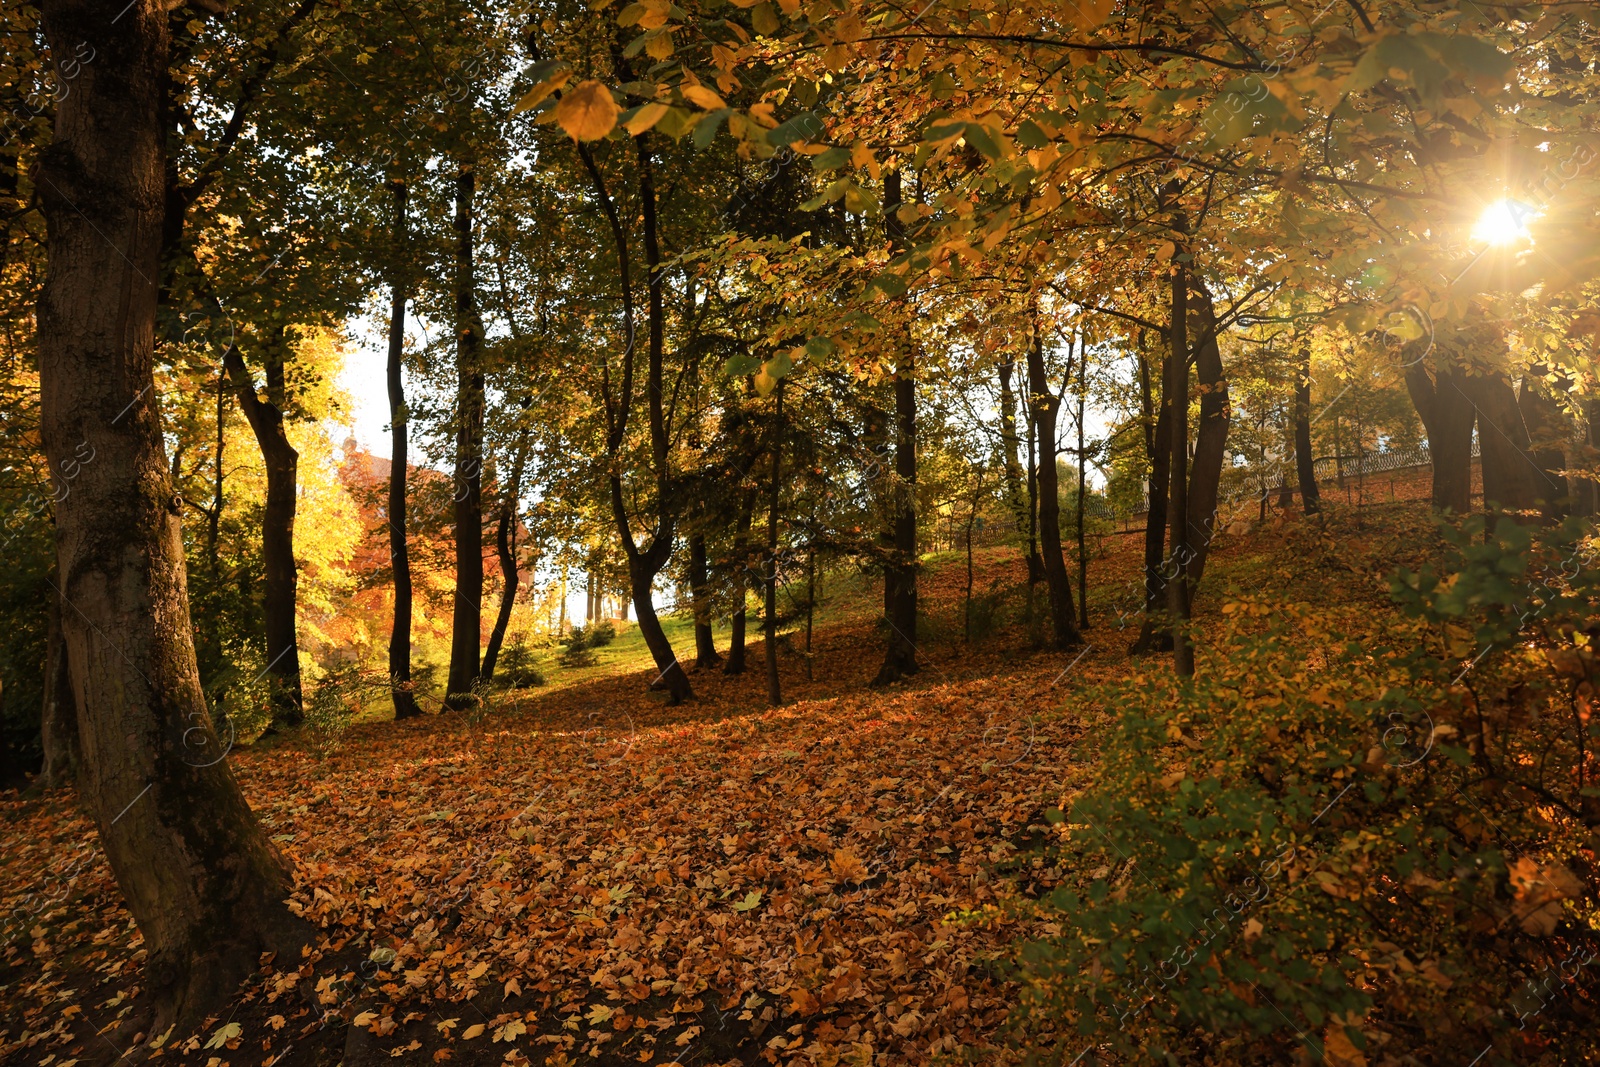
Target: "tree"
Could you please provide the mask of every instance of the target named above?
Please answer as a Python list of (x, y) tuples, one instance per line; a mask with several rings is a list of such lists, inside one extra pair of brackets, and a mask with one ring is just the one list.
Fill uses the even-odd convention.
[(54, 141), (40, 172), (41, 203), (49, 231), (49, 267), (38, 310), (44, 446), (52, 468), (77, 462), (76, 490), (57, 504), (57, 544), (63, 631), (73, 679), (84, 758), (80, 786), (123, 894), (148, 948), (147, 987), (157, 1003), (152, 1033), (195, 1025), (255, 968), (260, 952), (289, 949), (299, 935), (283, 902), (290, 884), (287, 866), (266, 838), (234, 780), (214, 732), (202, 693), (192, 645), (178, 517), (162, 440), (152, 362), (165, 205), (166, 150), (161, 110), (170, 38), (165, 4), (52, 0), (44, 5), (44, 30), (52, 48), (64, 54), (87, 40), (99, 57), (58, 108)]
[[(885, 660), (873, 682), (874, 686), (894, 683), (921, 670), (917, 660), (917, 542), (918, 520), (916, 505), (917, 455), (916, 346), (908, 330), (894, 339), (897, 358), (893, 379), (894, 412), (892, 421), (894, 461), (891, 557), (885, 566), (885, 617), (889, 627)], [(884, 174), (884, 226), (892, 254), (903, 244), (904, 232), (898, 213), (903, 204), (902, 177), (897, 169)]]
[(409, 416), (404, 393), (404, 346), (407, 293), (403, 283), (404, 269), (398, 261), (406, 245), (408, 185), (403, 179), (393, 179), (390, 184), (392, 196), (392, 237), (395, 257), (387, 354), (386, 377), (391, 433), (391, 464), (387, 497), (386, 518), (394, 587), (394, 603), (388, 657), (391, 695), (397, 721), (422, 714), (411, 684), (411, 638), (413, 595), (407, 521), (408, 435)]
[[(1057, 463), (1058, 419), (1062, 398), (1052, 390), (1046, 375), (1043, 331), (1035, 312), (1028, 354), (1028, 408), (1038, 447), (1038, 518), (1044, 578), (1048, 590), (1052, 624), (1052, 648), (1066, 650), (1081, 643), (1073, 600), (1071, 578), (1067, 570), (1061, 537), (1059, 476)], [(1070, 368), (1065, 375), (1063, 392), (1072, 375)]]
[(479, 364), (485, 329), (478, 309), (474, 260), (474, 200), (477, 169), (471, 160), (458, 163), (455, 184), (455, 320), (457, 389), (455, 406), (454, 509), (455, 589), (453, 599), (451, 651), (445, 704), (454, 709), (471, 704), (481, 668), (480, 653), (483, 582), (483, 534), (482, 493), (484, 414), (484, 374)]

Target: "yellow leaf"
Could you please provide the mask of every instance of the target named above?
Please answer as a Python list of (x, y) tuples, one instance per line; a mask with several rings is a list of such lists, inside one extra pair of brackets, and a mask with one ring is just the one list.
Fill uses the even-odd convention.
[(469, 1026), (461, 1035), (463, 1040), (471, 1040), (482, 1035), (485, 1030), (485, 1025), (481, 1023)]
[(1156, 252), (1156, 259), (1163, 261), (1169, 261), (1175, 253), (1176, 249), (1175, 243), (1171, 241), (1164, 241), (1158, 248)]
[(663, 30), (658, 32), (647, 41), (645, 48), (646, 53), (652, 58), (659, 60), (668, 58), (673, 55), (675, 48), (671, 30)]
[(519, 1019), (513, 1019), (496, 1031), (492, 1039), (496, 1042), (510, 1042), (527, 1032), (525, 1024)]
[(223, 1047), (225, 1043), (238, 1037), (242, 1031), (241, 1025), (236, 1022), (230, 1022), (216, 1030), (204, 1045), (205, 1049), (215, 1049)]
[(563, 96), (554, 109), (554, 118), (570, 136), (579, 141), (591, 141), (605, 137), (615, 126), (619, 111), (608, 87), (596, 80), (586, 80)]
[(553, 92), (563, 87), (571, 77), (571, 70), (560, 70), (533, 87), (519, 100), (512, 110), (513, 115), (530, 110), (537, 106)]
[(659, 120), (668, 112), (668, 106), (660, 103), (650, 103), (641, 106), (623, 125), (628, 133), (636, 136), (654, 127)]
[(468, 980), (474, 980), (480, 977), (487, 972), (489, 964), (484, 961), (474, 965), (467, 973)]
[(688, 101), (706, 110), (716, 110), (726, 107), (725, 102), (716, 93), (702, 85), (687, 85), (682, 88), (683, 97)]

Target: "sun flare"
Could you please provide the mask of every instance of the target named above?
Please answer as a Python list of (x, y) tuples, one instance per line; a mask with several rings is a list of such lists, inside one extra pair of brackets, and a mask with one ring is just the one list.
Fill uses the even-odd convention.
[(1475, 225), (1472, 234), (1474, 241), (1495, 245), (1513, 244), (1530, 239), (1528, 223), (1539, 214), (1531, 206), (1510, 198), (1503, 198), (1493, 202), (1487, 206)]

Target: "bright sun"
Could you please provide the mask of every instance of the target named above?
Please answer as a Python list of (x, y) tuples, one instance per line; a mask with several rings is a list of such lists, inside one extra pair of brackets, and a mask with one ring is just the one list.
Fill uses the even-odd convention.
[(1488, 205), (1474, 227), (1472, 236), (1475, 241), (1496, 245), (1512, 244), (1529, 239), (1528, 223), (1538, 214), (1531, 206), (1509, 198), (1503, 198)]

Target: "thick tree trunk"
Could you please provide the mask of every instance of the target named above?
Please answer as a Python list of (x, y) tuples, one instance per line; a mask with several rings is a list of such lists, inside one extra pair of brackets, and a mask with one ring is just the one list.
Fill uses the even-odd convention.
[[(391, 696), (396, 721), (422, 714), (411, 683), (411, 631), (413, 612), (413, 592), (407, 535), (408, 411), (405, 401), (403, 374), (404, 319), (407, 300), (404, 266), (397, 261), (392, 285), (386, 375), (391, 431), (391, 464), (387, 498), (387, 517), (394, 589), (393, 621), (388, 651)], [(394, 256), (403, 257), (407, 241), (407, 184), (402, 181), (392, 182)]]
[(767, 537), (764, 600), (765, 657), (766, 661), (769, 704), (774, 707), (781, 706), (782, 700), (777, 641), (777, 555), (783, 425), (783, 407), (784, 381), (780, 379), (776, 387)]
[(1434, 509), (1462, 515), (1470, 511), (1471, 473), (1471, 441), (1475, 410), (1461, 386), (1461, 374), (1442, 357), (1437, 357), (1437, 368), (1431, 377), (1420, 359), (1409, 362), (1404, 372), (1408, 392), (1424, 425), (1428, 440), (1432, 470), (1431, 504)]
[(1600, 399), (1589, 398), (1581, 402), (1581, 445), (1570, 450), (1569, 467), (1586, 473), (1573, 478), (1574, 499), (1573, 514), (1584, 517), (1592, 517), (1600, 513), (1600, 430)]
[(722, 664), (722, 659), (715, 648), (708, 574), (708, 556), (704, 534), (696, 533), (690, 537), (688, 575), (694, 621), (696, 648), (695, 669), (710, 669)]
[(1220, 355), (1215, 314), (1210, 295), (1200, 279), (1192, 278), (1189, 287), (1198, 299), (1197, 316), (1202, 341), (1194, 351), (1196, 373), (1200, 395), (1199, 422), (1195, 435), (1195, 445), (1186, 494), (1188, 505), (1188, 546), (1193, 555), (1187, 569), (1188, 593), (1191, 604), (1202, 578), (1207, 557), (1218, 523), (1217, 507), (1230, 420), (1229, 389)]
[[(1144, 608), (1140, 634), (1130, 647), (1130, 654), (1171, 651), (1171, 632), (1166, 623), (1166, 580), (1164, 564), (1167, 527), (1167, 502), (1172, 451), (1171, 444), (1171, 399), (1163, 395), (1158, 416), (1151, 420), (1155, 391), (1151, 388), (1148, 363), (1141, 354), (1142, 401), (1144, 406), (1146, 447), (1150, 462), (1150, 474), (1144, 542)], [(1170, 380), (1170, 354), (1162, 363), (1162, 381)]]
[[(275, 680), (273, 726), (296, 726), (302, 721), (302, 707), (296, 628), (297, 569), (293, 547), (297, 492), (298, 453), (287, 439), (284, 425), (281, 350), (266, 355), (269, 378), (269, 401), (259, 399), (253, 379), (236, 347), (230, 346), (224, 356), (225, 367), (263, 456), (267, 484), (262, 533), (267, 673)], [(268, 347), (276, 349), (284, 343), (281, 332)]]
[(1188, 566), (1194, 554), (1189, 545), (1188, 456), (1188, 408), (1189, 404), (1187, 314), (1188, 283), (1186, 268), (1175, 262), (1171, 286), (1171, 349), (1165, 393), (1170, 400), (1172, 420), (1169, 503), (1171, 557), (1166, 566), (1167, 575), (1168, 613), (1172, 634), (1175, 672), (1182, 678), (1194, 674), (1193, 653), (1188, 631), (1191, 610)]
[(1496, 505), (1511, 511), (1526, 512), (1536, 510), (1544, 493), (1550, 491), (1552, 485), (1531, 454), (1531, 444), (1514, 391), (1504, 375), (1496, 373), (1465, 375), (1462, 385), (1476, 410), (1485, 506)]
[(483, 586), (482, 469), (484, 415), (484, 377), (479, 361), (484, 329), (477, 305), (474, 266), (474, 215), (475, 171), (470, 164), (462, 164), (457, 173), (455, 195), (456, 260), (455, 265), (457, 395), (454, 486), (455, 587), (453, 601), (451, 651), (445, 704), (449, 709), (470, 706), (480, 674), (480, 648)]
[[(884, 662), (872, 684), (888, 685), (919, 672), (916, 643), (918, 582), (916, 494), (916, 429), (915, 356), (910, 335), (900, 338), (902, 347), (894, 381), (895, 472), (894, 487), (893, 558), (886, 568), (886, 618), (890, 626)], [(896, 211), (902, 203), (901, 174), (896, 170), (885, 175), (885, 223), (892, 250), (901, 246), (903, 236)]]
[(1051, 392), (1044, 365), (1042, 333), (1036, 324), (1028, 355), (1029, 383), (1028, 405), (1038, 447), (1038, 517), (1044, 577), (1051, 607), (1053, 648), (1064, 650), (1082, 643), (1077, 629), (1070, 577), (1066, 567), (1061, 538), (1056, 439), (1060, 398)]
[(40, 777), (44, 786), (51, 789), (68, 787), (74, 784), (80, 763), (77, 717), (78, 713), (61, 621), (60, 596), (54, 591), (59, 584), (58, 575), (52, 574), (48, 614), (43, 706), (41, 712), (41, 744), (43, 759)]
[[(1003, 447), (1002, 451), (1005, 478), (1004, 487), (1006, 504), (1014, 519), (1019, 537), (1027, 526), (1029, 510), (1020, 455), (1021, 445), (1016, 423), (1016, 396), (1012, 384), (1015, 363), (1009, 360), (999, 366), (1000, 406), (1000, 424)], [(1037, 562), (1034, 554), (1029, 551), (1030, 580), (1037, 581), (1040, 576), (1033, 571)]]
[(1308, 345), (1301, 348), (1297, 372), (1293, 413), (1294, 421), (1294, 442), (1298, 485), (1304, 514), (1309, 515), (1319, 514), (1321, 510), (1320, 493), (1315, 474), (1311, 435), (1311, 353)]
[(1557, 522), (1570, 512), (1571, 499), (1569, 482), (1565, 474), (1565, 446), (1571, 438), (1570, 423), (1540, 377), (1546, 369), (1537, 365), (1523, 381), (1518, 396), (1518, 406), (1531, 443), (1530, 456), (1536, 468), (1534, 479), (1535, 497), (1546, 520), (1550, 522)]
[(482, 675), (485, 681), (492, 679), (496, 663), (504, 641), (519, 584), (519, 578), (516, 554), (516, 534), (518, 526), (518, 508), (529, 436), (525, 428), (519, 435), (514, 456), (510, 485), (502, 490), (504, 497), (501, 503), (496, 539), (498, 560), (502, 576), (501, 596), (497, 614), (483, 658)]
[(37, 311), (43, 442), (52, 469), (74, 460), (82, 469), (55, 512), (62, 623), (77, 709), (82, 760), (80, 790), (147, 952), (144, 987), (157, 1009), (148, 1034), (190, 1030), (232, 995), (266, 950), (291, 958), (303, 934), (283, 905), (291, 884), (287, 866), (260, 829), (232, 775), (209, 718), (194, 656), (177, 497), (166, 463), (152, 369), (162, 227), (165, 139), (159, 116), (168, 55), (169, 8), (152, 0), (46, 0), (43, 29), (55, 53), (65, 55), (86, 40), (96, 53), (59, 104), (54, 142), (41, 159), (37, 182), (48, 233), (48, 269)]

